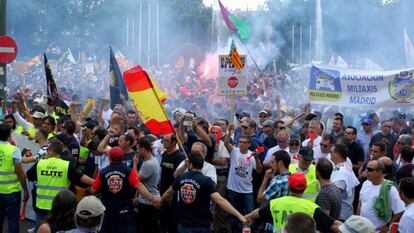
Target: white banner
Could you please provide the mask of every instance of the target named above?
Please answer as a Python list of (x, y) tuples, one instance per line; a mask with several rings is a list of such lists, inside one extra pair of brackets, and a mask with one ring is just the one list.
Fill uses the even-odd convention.
[(414, 68), (390, 71), (372, 71), (312, 66), (310, 73), (308, 96), (312, 103), (353, 107), (391, 107), (393, 108), (412, 105), (414, 102), (414, 82), (413, 78)]
[[(219, 95), (224, 96), (242, 96), (247, 95), (247, 77), (245, 73), (244, 69), (237, 71), (233, 64), (232, 64), (228, 58), (228, 55), (219, 55), (219, 76), (218, 81), (219, 91)], [(243, 65), (245, 65), (246, 59), (246, 55), (240, 55), (241, 60)]]

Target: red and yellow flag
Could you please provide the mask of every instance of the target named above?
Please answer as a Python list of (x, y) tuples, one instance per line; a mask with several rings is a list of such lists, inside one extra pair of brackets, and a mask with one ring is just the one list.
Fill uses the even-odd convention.
[(130, 98), (139, 112), (142, 120), (145, 125), (153, 134), (157, 135), (164, 134), (175, 133), (174, 129), (166, 113), (158, 95), (151, 80), (148, 75), (140, 66), (137, 66), (125, 71), (123, 75), (124, 79)]
[(235, 45), (234, 40), (232, 40), (232, 42), (230, 52), (228, 58), (230, 61), (238, 71), (241, 71), (244, 67), (243, 63), (242, 63), (240, 55), (238, 53), (237, 49)]

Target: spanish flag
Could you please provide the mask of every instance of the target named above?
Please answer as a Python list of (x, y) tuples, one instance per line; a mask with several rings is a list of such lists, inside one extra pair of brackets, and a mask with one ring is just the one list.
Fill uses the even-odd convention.
[(235, 44), (233, 39), (232, 42), (229, 56), (228, 57), (228, 58), (230, 61), (235, 67), (238, 71), (240, 71), (242, 70), (244, 66), (239, 55), (237, 51)]
[(145, 125), (152, 133), (156, 135), (174, 133), (174, 129), (168, 117), (157, 93), (152, 82), (148, 75), (140, 66), (136, 66), (124, 72), (123, 76), (130, 98), (139, 112), (142, 120)]

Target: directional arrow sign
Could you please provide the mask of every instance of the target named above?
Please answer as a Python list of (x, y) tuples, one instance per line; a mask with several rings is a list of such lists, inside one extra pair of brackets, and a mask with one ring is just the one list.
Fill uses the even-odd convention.
[(8, 36), (0, 36), (0, 64), (6, 64), (10, 63), (16, 58), (17, 54), (17, 47), (16, 43), (13, 38), (12, 38)]

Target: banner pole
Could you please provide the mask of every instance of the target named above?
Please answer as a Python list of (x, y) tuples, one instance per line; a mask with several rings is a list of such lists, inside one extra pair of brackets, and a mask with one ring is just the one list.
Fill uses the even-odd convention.
[(230, 98), (230, 123), (233, 123), (234, 119), (234, 95), (231, 95)]

